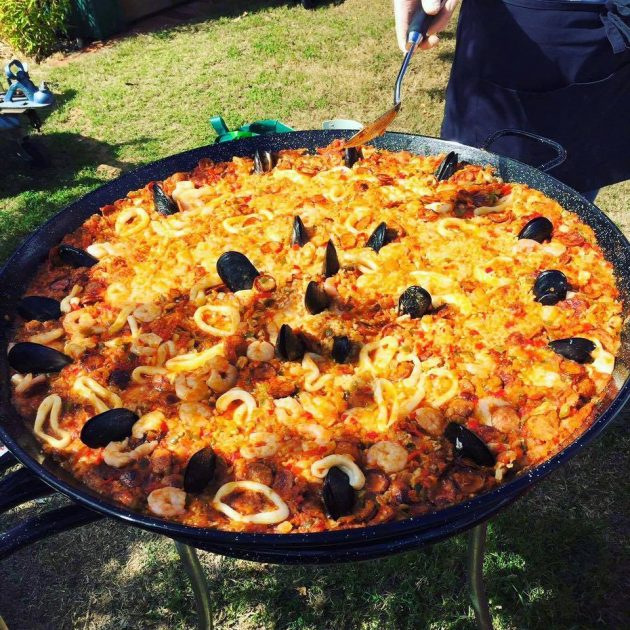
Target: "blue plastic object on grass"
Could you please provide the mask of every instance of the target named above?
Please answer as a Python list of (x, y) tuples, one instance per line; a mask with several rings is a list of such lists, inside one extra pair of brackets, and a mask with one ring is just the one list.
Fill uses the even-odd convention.
[(39, 131), (43, 123), (38, 115), (38, 111), (50, 108), (54, 103), (54, 95), (43, 82), (38, 89), (28, 75), (28, 66), (17, 59), (13, 59), (5, 67), (5, 73), (8, 83), (8, 90), (4, 93), (0, 93), (0, 132), (11, 132), (16, 135), (17, 144), (12, 151), (33, 166), (40, 167), (48, 166), (49, 162), (42, 151), (32, 139), (25, 135), (20, 134), (23, 121), (22, 114), (26, 117), (30, 126)]
[(54, 104), (54, 97), (44, 82), (37, 88), (30, 78), (28, 72), (28, 67), (18, 60), (14, 59), (5, 66), (5, 74), (10, 86), (0, 102), (0, 113), (9, 112), (13, 110), (22, 110), (26, 108), (43, 108), (48, 107)]

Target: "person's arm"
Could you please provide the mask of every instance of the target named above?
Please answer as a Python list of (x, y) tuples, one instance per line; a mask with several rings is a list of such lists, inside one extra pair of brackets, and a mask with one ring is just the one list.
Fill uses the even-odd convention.
[[(422, 5), (425, 12), (430, 15), (434, 15), (439, 14), (435, 23), (429, 30), (429, 37), (422, 43), (420, 47), (426, 49), (435, 46), (439, 41), (437, 34), (445, 28), (449, 21), (452, 14), (456, 7), (458, 0), (422, 0)], [(407, 31), (412, 16), (420, 4), (420, 0), (393, 0), (394, 6), (394, 12), (396, 27), (396, 33), (399, 47), (404, 53), (406, 50)]]

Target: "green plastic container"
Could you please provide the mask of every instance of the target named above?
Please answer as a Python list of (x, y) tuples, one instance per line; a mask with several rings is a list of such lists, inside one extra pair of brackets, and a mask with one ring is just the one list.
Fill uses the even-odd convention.
[(225, 133), (218, 136), (215, 140), (216, 143), (225, 142), (238, 139), (252, 137), (259, 135), (260, 134), (250, 132), (238, 131), (229, 131)]
[(238, 130), (230, 131), (225, 122), (221, 116), (215, 116), (210, 119), (210, 122), (217, 135), (215, 142), (224, 142), (242, 138), (252, 137), (269, 133), (281, 133), (293, 131), (290, 127), (276, 120), (269, 119), (256, 121), (247, 125), (241, 126)]

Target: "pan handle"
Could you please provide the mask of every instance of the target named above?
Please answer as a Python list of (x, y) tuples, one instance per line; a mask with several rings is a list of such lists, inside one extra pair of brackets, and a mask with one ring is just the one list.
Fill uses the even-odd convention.
[(20, 469), (4, 477), (0, 482), (0, 515), (12, 508), (34, 499), (43, 497), (53, 493), (53, 489), (42, 481), (33, 475), (28, 469), (20, 468)]
[[(17, 525), (0, 534), (0, 561), (16, 551), (30, 544), (47, 537), (98, 520), (104, 516), (82, 506), (71, 504), (58, 509), (50, 510), (29, 519), (24, 520)], [(0, 514), (31, 500), (47, 496), (54, 493), (54, 489), (46, 484), (26, 468), (21, 468), (16, 471), (5, 476), (0, 479)], [(18, 462), (10, 453), (6, 453), (0, 457), (0, 475)]]
[(535, 168), (541, 171), (546, 172), (558, 166), (566, 160), (567, 156), (567, 152), (565, 148), (557, 142), (548, 138), (539, 135), (531, 132), (517, 129), (503, 129), (495, 132), (489, 136), (481, 146), (482, 150), (488, 150), (491, 145), (497, 140), (502, 137), (508, 135), (524, 137), (546, 145), (553, 149), (557, 154), (557, 156)]
[(22, 548), (43, 539), (68, 530), (85, 525), (104, 517), (100, 514), (80, 505), (71, 504), (42, 514), (23, 521), (0, 535), (0, 561)]

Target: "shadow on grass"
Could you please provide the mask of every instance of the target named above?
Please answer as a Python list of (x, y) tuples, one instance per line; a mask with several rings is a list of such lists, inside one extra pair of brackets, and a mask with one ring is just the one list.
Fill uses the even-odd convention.
[(137, 166), (120, 158), (120, 154), (125, 147), (144, 144), (148, 139), (142, 136), (130, 142), (111, 144), (78, 133), (59, 132), (34, 135), (30, 138), (52, 164), (47, 168), (33, 168), (17, 155), (15, 138), (0, 136), (0, 154), (5, 158), (0, 177), (0, 263), (17, 247), (21, 240), (69, 203), (126, 171)]
[(560, 628), (591, 627), (601, 624), (610, 628), (621, 628), (625, 617), (623, 587), (627, 569), (619, 565), (616, 545), (610, 541), (601, 525), (590, 521), (578, 510), (570, 509), (564, 513), (549, 514), (537, 519), (535, 501), (523, 501), (495, 520), (492, 526), (489, 553), (486, 563), (486, 587), (494, 608), (500, 608), (516, 627), (547, 627)]
[[(73, 100), (77, 94), (77, 90), (71, 88), (60, 91), (58, 83), (50, 82), (48, 84), (54, 95), (55, 102), (53, 106), (37, 111), (37, 116), (42, 124), (42, 133), (45, 133), (47, 118), (55, 111), (61, 110)], [(22, 133), (35, 133), (27, 121), (27, 117), (22, 114), (21, 119), (23, 123), (22, 128)], [(1, 144), (3, 134), (0, 133), (0, 142)]]
[[(491, 522), (485, 568), (486, 584), (497, 626), (527, 628), (622, 627), (627, 616), (627, 557), (623, 551), (623, 535), (615, 525), (628, 507), (624, 487), (608, 464), (612, 461), (627, 463), (628, 429), (618, 422), (603, 439)], [(218, 627), (296, 628), (422, 628), (426, 627), (475, 628), (465, 581), (465, 536), (459, 536), (429, 548), (378, 561), (323, 567), (288, 567), (256, 564), (203, 554)], [(108, 520), (23, 550), (0, 564), (0, 611), (11, 628), (47, 628), (194, 627), (196, 619), (189, 584), (170, 541)]]
[(456, 22), (451, 21), (450, 27), (445, 30), (440, 32), (439, 35), (440, 40), (448, 41), (456, 39)]
[(446, 88), (444, 87), (439, 87), (437, 88), (430, 88), (422, 90), (432, 99), (436, 99), (441, 101), (445, 100)]
[(443, 50), (439, 50), (437, 54), (438, 59), (443, 62), (448, 63), (449, 65), (453, 63), (455, 56), (455, 55), (454, 51)]
[(5, 152), (6, 158), (0, 182), (0, 199), (13, 197), (23, 192), (48, 191), (55, 192), (64, 187), (93, 186), (103, 183), (103, 177), (96, 176), (96, 170), (99, 165), (105, 165), (113, 169), (126, 170), (136, 165), (127, 163), (118, 157), (124, 147), (144, 144), (149, 139), (142, 137), (126, 143), (110, 144), (81, 134), (66, 132), (32, 134), (31, 137), (43, 151), (52, 164), (46, 168), (32, 168), (14, 153), (10, 144), (11, 140), (0, 137), (0, 151)]

